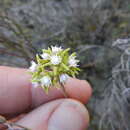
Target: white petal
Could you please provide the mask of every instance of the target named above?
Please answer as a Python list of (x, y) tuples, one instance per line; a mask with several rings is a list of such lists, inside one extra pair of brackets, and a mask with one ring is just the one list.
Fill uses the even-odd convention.
[(37, 67), (37, 64), (33, 61), (31, 61), (31, 67), (30, 65), (29, 69), (31, 72), (35, 72)]
[(41, 79), (41, 83), (44, 87), (45, 86), (49, 87), (51, 84), (51, 78), (49, 76), (45, 76)]
[(76, 64), (80, 61), (75, 59), (77, 57), (73, 56), (75, 57), (69, 57), (69, 62), (68, 60), (69, 66), (73, 67), (77, 67), (78, 65)]
[(65, 83), (68, 79), (69, 76), (67, 74), (64, 74), (60, 75), (60, 81), (61, 83)]
[(32, 82), (32, 87), (35, 88), (39, 87), (40, 85), (40, 84), (36, 82)]
[(51, 48), (53, 53), (57, 53), (63, 50), (61, 47), (51, 46)]
[(50, 60), (51, 58), (51, 63), (54, 65), (59, 65), (57, 64), (61, 63), (61, 57), (56, 55), (52, 56), (51, 56)]
[(49, 59), (49, 54), (48, 53), (44, 53), (40, 55), (42, 56), (41, 57), (46, 60)]

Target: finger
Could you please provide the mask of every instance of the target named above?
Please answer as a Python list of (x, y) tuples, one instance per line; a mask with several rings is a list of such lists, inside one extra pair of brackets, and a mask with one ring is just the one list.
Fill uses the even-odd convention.
[(69, 99), (58, 99), (60, 100), (53, 101), (49, 103), (43, 105), (27, 115), (24, 118), (17, 122), (18, 124), (31, 129), (34, 130), (82, 130), (86, 129), (88, 125), (89, 119), (88, 113), (86, 109), (82, 104), (75, 100)]
[[(54, 89), (50, 90), (49, 94), (47, 96), (42, 89), (43, 88), (36, 88), (36, 89), (31, 86), (30, 79), (30, 75), (28, 74), (26, 69), (22, 69), (6, 67), (0, 67), (0, 113), (3, 114), (13, 114), (22, 112), (30, 108), (31, 107), (36, 107), (48, 101), (63, 97), (63, 92), (62, 94), (61, 90)], [(65, 86), (65, 88), (70, 98), (74, 98), (84, 103), (88, 100), (91, 94), (91, 90), (90, 86), (87, 82), (76, 79), (70, 78), (72, 79), (69, 79)]]

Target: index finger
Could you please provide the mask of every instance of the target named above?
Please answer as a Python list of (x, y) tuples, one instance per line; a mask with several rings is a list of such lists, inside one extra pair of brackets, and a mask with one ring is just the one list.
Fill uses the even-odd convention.
[[(61, 90), (54, 89), (50, 90), (49, 94), (47, 96), (42, 89), (43, 88), (33, 88), (30, 81), (31, 76), (27, 73), (27, 69), (23, 69), (7, 67), (1, 66), (0, 69), (0, 114), (4, 114), (6, 115), (11, 114), (15, 114), (20, 113), (24, 111), (30, 109), (28, 108), (33, 108), (38, 106), (42, 104), (55, 99), (62, 98), (64, 97), (62, 92), (61, 91)], [(82, 103), (86, 103), (91, 95), (92, 90), (91, 89), (90, 85), (85, 81), (80, 80), (72, 78), (70, 78), (67, 82), (65, 86), (66, 91), (70, 98), (73, 98), (78, 100), (82, 102)]]

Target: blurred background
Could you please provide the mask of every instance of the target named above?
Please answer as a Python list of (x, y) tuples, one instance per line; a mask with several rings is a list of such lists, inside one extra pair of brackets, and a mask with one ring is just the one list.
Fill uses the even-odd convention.
[(82, 71), (79, 78), (88, 80), (91, 84), (93, 88), (93, 94), (92, 98), (86, 106), (89, 109), (91, 122), (90, 123), (89, 130), (130, 130), (130, 116), (129, 112), (130, 108), (130, 95), (129, 91), (130, 83), (130, 72), (129, 74), (130, 66), (130, 60), (129, 56), (130, 52), (130, 41), (129, 37), (130, 33), (130, 0), (1, 0), (0, 3), (0, 65), (4, 65), (20, 67), (29, 67), (31, 60), (35, 59), (35, 54), (40, 52), (42, 48), (46, 48), (51, 45), (63, 46), (65, 48), (71, 48), (72, 51), (76, 51), (81, 62), (80, 66), (83, 71)]

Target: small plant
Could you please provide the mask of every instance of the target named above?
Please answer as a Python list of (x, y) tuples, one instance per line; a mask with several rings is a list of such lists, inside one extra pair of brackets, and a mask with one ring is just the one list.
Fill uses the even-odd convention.
[(64, 88), (64, 85), (68, 79), (69, 76), (75, 77), (75, 75), (81, 70), (78, 68), (78, 64), (79, 60), (76, 59), (76, 53), (71, 53), (73, 54), (69, 55), (70, 48), (66, 49), (65, 50), (60, 47), (52, 46), (50, 47), (52, 48), (44, 49), (42, 50), (42, 54), (38, 55), (37, 53), (36, 58), (36, 62), (32, 61), (29, 69), (32, 76), (32, 80), (31, 80), (34, 87), (42, 87), (47, 94), (49, 90), (49, 89), (53, 87), (60, 88), (62, 88), (65, 95), (66, 96), (67, 96)]
[(0, 130), (6, 130), (4, 129), (11, 130), (31, 130), (27, 128), (12, 122), (7, 121), (6, 118), (0, 115), (0, 123), (1, 127), (0, 125)]

